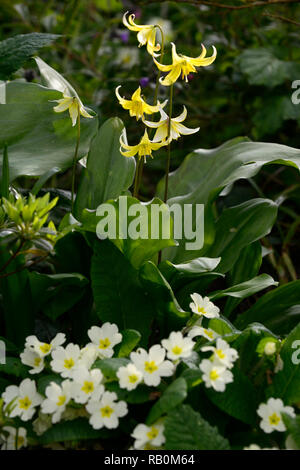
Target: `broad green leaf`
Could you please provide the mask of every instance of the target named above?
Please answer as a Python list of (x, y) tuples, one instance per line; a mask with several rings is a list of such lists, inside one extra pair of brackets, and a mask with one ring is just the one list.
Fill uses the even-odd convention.
[(6, 357), (6, 363), (4, 364), (0, 364), (0, 375), (5, 374), (14, 376), (22, 379), (27, 377), (28, 375), (28, 367), (23, 364), (19, 358), (10, 357)]
[(222, 214), (216, 223), (216, 236), (213, 244), (206, 254), (211, 257), (216, 257), (221, 256), (221, 261), (217, 268), (219, 272), (224, 273), (231, 269), (237, 261), (238, 263), (239, 255), (243, 248), (268, 234), (271, 230), (276, 218), (277, 212), (277, 206), (272, 200), (257, 198), (224, 210)]
[(159, 399), (153, 406), (150, 411), (146, 420), (146, 424), (149, 425), (153, 424), (156, 421), (163, 415), (175, 408), (184, 401), (187, 395), (187, 386), (186, 382), (184, 378), (180, 377), (170, 384), (163, 393)]
[(188, 405), (182, 405), (170, 412), (165, 421), (165, 429), (164, 433), (166, 438), (165, 449), (168, 450), (229, 450), (229, 442), (219, 434), (217, 428), (213, 427)]
[[(300, 450), (300, 415), (299, 415), (294, 418), (293, 418), (285, 413), (283, 413), (283, 420), (285, 425), (287, 429), (287, 433), (291, 438), (293, 442), (293, 444), (297, 444), (296, 445), (297, 450)], [(292, 450), (295, 450), (293, 446)]]
[(233, 417), (247, 424), (255, 425), (257, 417), (256, 411), (259, 404), (256, 389), (252, 383), (245, 374), (236, 367), (232, 371), (234, 378), (234, 382), (227, 384), (224, 392), (221, 393), (205, 387), (205, 392), (211, 401), (223, 411)]
[(7, 145), (5, 145), (4, 148), (3, 152), (2, 173), (1, 183), (0, 192), (0, 197), (4, 197), (7, 199), (9, 195), (9, 162), (8, 158)]
[(214, 301), (215, 300), (224, 297), (228, 296), (237, 298), (242, 299), (246, 298), (258, 292), (271, 286), (277, 286), (278, 284), (272, 277), (267, 274), (261, 274), (261, 275), (237, 285), (231, 287), (224, 290), (213, 292), (209, 295), (210, 299)]
[(119, 357), (128, 357), (132, 350), (137, 346), (140, 341), (141, 337), (141, 335), (138, 331), (130, 329), (122, 331), (121, 330), (122, 338), (122, 342), (119, 344), (114, 348), (115, 354)]
[(293, 76), (298, 79), (300, 69), (299, 64), (278, 59), (271, 49), (263, 48), (258, 48), (254, 49), (247, 49), (243, 51), (241, 55), (237, 58), (237, 62), (241, 70), (248, 78), (249, 84), (254, 85), (263, 85), (272, 88), (283, 83), (287, 80), (291, 81)]
[(41, 310), (52, 320), (56, 320), (61, 315), (72, 307), (83, 296), (85, 292), (84, 288), (88, 282), (86, 278), (80, 274), (75, 273), (57, 274), (52, 275), (35, 272), (31, 272), (29, 275), (31, 290), (36, 314)]
[[(14, 81), (5, 84), (6, 96), (6, 103), (0, 105), (0, 150), (7, 144), (8, 148), (10, 175), (11, 182), (20, 175), (39, 176), (56, 167), (64, 171), (72, 165), (76, 142), (76, 129), (72, 125), (68, 112), (56, 113), (52, 110), (55, 103), (51, 102), (62, 97), (60, 92), (48, 89), (37, 84)], [(97, 117), (91, 119), (81, 119), (81, 134), (78, 159), (82, 158), (88, 151), (90, 142), (97, 129)], [(2, 158), (0, 154), (1, 168), (2, 174)]]
[(22, 34), (6, 39), (0, 42), (0, 80), (6, 80), (16, 71), (41, 48), (51, 45), (56, 39), (60, 37), (59, 35), (40, 33), (36, 33)]
[[(99, 219), (97, 227), (97, 233), (98, 237), (107, 237), (108, 230), (108, 237), (119, 249), (135, 268), (139, 268), (145, 261), (153, 259), (159, 251), (168, 246), (173, 246), (177, 243), (172, 239), (172, 220), (168, 206), (159, 199), (155, 198), (148, 202), (144, 203), (135, 198), (127, 196), (122, 196), (115, 200), (110, 200), (98, 207), (97, 212)], [(162, 217), (158, 216), (161, 212)]]
[(98, 360), (94, 363), (93, 368), (99, 368), (107, 379), (114, 379), (116, 378), (116, 374), (119, 368), (125, 366), (130, 362), (128, 359), (124, 358), (108, 358), (106, 359)]
[[(2, 295), (2, 302), (5, 337), (19, 347), (23, 347), (26, 337), (30, 335), (34, 330), (34, 306), (30, 290), (29, 275), (28, 270), (24, 268), (24, 257), (20, 255), (7, 265), (6, 269), (1, 271), (1, 276), (5, 276), (5, 274), (14, 273), (2, 278), (0, 284), (0, 292)], [(10, 260), (10, 254), (6, 246), (0, 247), (0, 269)]]
[[(262, 248), (260, 242), (256, 241), (243, 248), (240, 253), (238, 262), (233, 267), (228, 273), (229, 283), (232, 286), (251, 279), (258, 274), (262, 261)], [(241, 299), (230, 297), (226, 301), (225, 307), (223, 312), (225, 316), (229, 316), (232, 311), (241, 301)]]
[(298, 324), (291, 332), (286, 339), (281, 350), (280, 355), (284, 365), (283, 369), (276, 373), (273, 380), (273, 383), (267, 392), (268, 396), (277, 397), (281, 398), (285, 405), (290, 405), (300, 403), (300, 322)]
[(90, 439), (104, 439), (115, 436), (116, 430), (111, 431), (106, 429), (102, 429), (98, 430), (93, 429), (86, 418), (78, 418), (70, 421), (63, 421), (59, 423), (54, 425), (44, 433), (40, 436), (37, 439), (40, 445), (46, 445), (55, 442), (59, 442), (74, 441)]
[(239, 333), (239, 332), (226, 318), (222, 317), (217, 317), (219, 318), (215, 318), (209, 319), (208, 323), (208, 327), (213, 330), (217, 333), (222, 336), (227, 335)]
[(220, 262), (222, 258), (212, 258), (200, 257), (192, 260), (188, 262), (179, 264), (173, 264), (172, 262), (167, 260), (159, 264), (159, 269), (170, 284), (182, 284), (182, 281), (185, 280), (196, 279), (194, 278), (205, 273), (214, 271)]
[(295, 106), (292, 101), (289, 95), (276, 96), (272, 93), (266, 98), (263, 96), (258, 106), (258, 110), (253, 117), (253, 122), (255, 125), (255, 137), (260, 138), (267, 134), (274, 134), (282, 125), (285, 120), (298, 120), (300, 116), (300, 111), (299, 106)]
[(117, 198), (121, 193), (129, 188), (132, 184), (135, 172), (135, 160), (133, 157), (127, 158), (120, 154), (120, 137), (125, 127), (119, 118), (112, 118), (105, 121), (92, 141), (87, 160), (86, 168), (83, 169), (75, 203), (75, 214), (80, 221), (83, 208), (95, 209), (102, 203), (110, 199)]
[(147, 339), (151, 331), (151, 325), (156, 313), (152, 300), (146, 293), (138, 278), (138, 273), (120, 251), (108, 240), (95, 242), (95, 250), (92, 260), (91, 272), (92, 286), (97, 314), (101, 321), (106, 322), (116, 323), (120, 330), (127, 329), (135, 329), (142, 335), (141, 344), (144, 347), (147, 343)]
[(35, 60), (40, 72), (45, 85), (49, 88), (59, 91), (64, 94), (71, 97), (76, 96), (79, 100), (79, 97), (76, 91), (73, 87), (61, 74), (51, 67), (39, 57), (34, 57)]
[(283, 334), (289, 332), (293, 327), (299, 323), (300, 319), (300, 280), (282, 285), (260, 297), (258, 301), (248, 310), (244, 313), (239, 315), (235, 323), (238, 328), (245, 328), (249, 323), (256, 322), (260, 322), (273, 331)]
[(172, 331), (181, 329), (185, 324), (192, 314), (183, 310), (178, 303), (170, 286), (154, 263), (147, 261), (140, 269), (140, 278), (143, 286), (151, 296), (153, 304), (156, 306), (157, 314), (157, 322), (159, 323), (161, 335), (166, 336)]

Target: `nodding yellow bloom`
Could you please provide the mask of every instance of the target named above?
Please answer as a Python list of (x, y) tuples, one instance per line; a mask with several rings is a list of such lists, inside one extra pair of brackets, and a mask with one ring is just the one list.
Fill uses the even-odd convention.
[(89, 118), (93, 118), (94, 117), (89, 114), (88, 114), (79, 98), (75, 96), (73, 97), (68, 96), (64, 94), (63, 93), (63, 98), (59, 100), (53, 100), (59, 104), (53, 108), (54, 111), (58, 113), (66, 111), (68, 108), (72, 122), (72, 126), (76, 126), (77, 119), (79, 114), (85, 117)]
[[(186, 119), (187, 113), (185, 105), (183, 111), (179, 116), (175, 118), (171, 118), (170, 129), (170, 136), (168, 142), (170, 142), (174, 139), (176, 140), (182, 135), (187, 135), (195, 133), (199, 131), (200, 127), (193, 129), (189, 128), (180, 123)], [(153, 138), (153, 142), (157, 142), (162, 141), (168, 138), (169, 116), (160, 108), (161, 120), (157, 122), (153, 122), (144, 120), (143, 122), (149, 127), (154, 128), (158, 128)]]
[(156, 40), (156, 29), (155, 25), (138, 25), (134, 22), (135, 16), (134, 14), (129, 15), (128, 21), (126, 17), (128, 10), (123, 16), (123, 23), (129, 30), (138, 32), (137, 37), (139, 43), (139, 47), (143, 46), (143, 45), (147, 44), (147, 49), (148, 53), (156, 58), (160, 55), (155, 53), (160, 50), (160, 44), (155, 44)]
[(187, 77), (189, 73), (193, 72), (197, 72), (196, 67), (207, 66), (214, 62), (217, 54), (216, 48), (213, 45), (213, 55), (210, 57), (206, 57), (206, 49), (202, 43), (202, 52), (199, 57), (194, 58), (183, 55), (182, 54), (178, 55), (176, 51), (176, 47), (174, 43), (170, 43), (172, 44), (172, 65), (164, 65), (160, 63), (153, 57), (153, 59), (159, 70), (165, 72), (169, 72), (165, 78), (161, 78), (160, 81), (161, 85), (169, 86), (176, 82), (181, 73), (182, 75), (182, 79), (188, 81)]
[[(156, 143), (149, 140), (148, 134), (146, 129), (145, 132), (138, 145), (130, 146), (123, 141), (121, 135), (120, 140), (121, 147), (120, 150), (121, 154), (127, 157), (132, 157), (138, 154), (139, 159), (144, 156), (144, 161), (146, 161), (146, 156), (152, 157), (152, 150), (157, 150), (161, 147), (167, 145), (167, 141)], [(122, 146), (125, 150), (127, 151), (122, 151)]]
[(120, 87), (119, 85), (115, 91), (117, 97), (121, 106), (125, 109), (129, 110), (130, 116), (136, 116), (136, 120), (144, 117), (144, 114), (152, 114), (159, 111), (160, 107), (165, 107), (167, 100), (162, 104), (158, 101), (156, 106), (149, 105), (145, 102), (141, 96), (141, 86), (132, 94), (131, 100), (127, 100), (121, 97), (118, 91)]

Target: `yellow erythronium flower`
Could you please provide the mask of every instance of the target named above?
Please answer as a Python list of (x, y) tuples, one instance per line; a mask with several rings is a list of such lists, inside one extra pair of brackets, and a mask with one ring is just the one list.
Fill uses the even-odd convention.
[[(120, 150), (121, 154), (127, 157), (131, 157), (137, 154), (139, 158), (144, 157), (144, 161), (146, 161), (146, 156), (152, 156), (152, 150), (156, 150), (163, 146), (167, 145), (167, 141), (156, 143), (149, 140), (148, 134), (146, 129), (145, 132), (138, 145), (130, 146), (123, 141), (121, 135), (120, 140), (121, 147)], [(122, 152), (122, 147), (127, 150)]]
[[(180, 123), (185, 120), (187, 115), (186, 107), (184, 105), (184, 110), (179, 116), (175, 118), (171, 118), (170, 131), (170, 135), (169, 141), (170, 143), (173, 139), (177, 140), (181, 135), (187, 135), (192, 134), (198, 132), (200, 128), (191, 129)], [(146, 121), (148, 120), (143, 121), (147, 126), (153, 128), (158, 128), (153, 138), (153, 142), (159, 142), (164, 140), (168, 138), (168, 134), (169, 116), (160, 108), (161, 120), (157, 122)]]
[(137, 37), (139, 43), (139, 47), (143, 45), (147, 44), (147, 50), (151, 56), (157, 57), (160, 54), (156, 54), (160, 49), (160, 44), (155, 44), (156, 40), (156, 29), (155, 25), (138, 25), (134, 22), (135, 16), (134, 14), (129, 15), (128, 20), (127, 20), (126, 16), (128, 12), (123, 15), (123, 23), (129, 30), (138, 32)]
[(205, 57), (206, 50), (203, 44), (202, 47), (202, 52), (199, 57), (194, 58), (183, 55), (182, 54), (178, 55), (176, 51), (176, 47), (174, 43), (170, 43), (172, 44), (172, 64), (168, 65), (164, 65), (160, 63), (153, 57), (153, 59), (159, 70), (165, 72), (169, 72), (165, 78), (161, 78), (160, 81), (162, 85), (169, 86), (176, 82), (181, 73), (182, 75), (182, 79), (188, 81), (187, 77), (189, 73), (193, 72), (197, 72), (196, 67), (203, 66), (207, 66), (214, 62), (217, 54), (216, 48), (213, 45), (213, 55), (210, 57)]
[(127, 100), (121, 97), (118, 90), (119, 90), (120, 86), (118, 86), (115, 91), (117, 97), (121, 106), (125, 109), (129, 110), (130, 116), (136, 116), (137, 120), (144, 117), (144, 113), (147, 114), (152, 114), (159, 111), (160, 107), (165, 107), (167, 100), (161, 104), (158, 100), (157, 105), (152, 106), (147, 104), (143, 99), (141, 95), (141, 86), (132, 94), (131, 100)]
[(71, 97), (65, 94), (63, 94), (63, 98), (59, 100), (54, 100), (59, 104), (53, 108), (55, 112), (59, 112), (58, 113), (66, 111), (68, 108), (72, 122), (72, 126), (75, 126), (77, 121), (78, 115), (80, 114), (85, 117), (89, 118), (93, 118), (94, 117), (89, 114), (88, 114), (79, 98), (75, 96)]

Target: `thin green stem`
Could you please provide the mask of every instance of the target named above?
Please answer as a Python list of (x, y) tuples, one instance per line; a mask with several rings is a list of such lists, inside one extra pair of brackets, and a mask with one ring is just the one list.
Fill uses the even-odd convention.
[(138, 198), (138, 196), (141, 180), (142, 175), (143, 163), (144, 163), (142, 158), (140, 158), (136, 166), (135, 180), (134, 183), (133, 197)]
[[(165, 185), (164, 200), (165, 204), (167, 202), (168, 192), (168, 187), (169, 175), (171, 156), (171, 147), (170, 142), (169, 140), (167, 151), (166, 174), (165, 172)], [(170, 139), (171, 133), (171, 120), (172, 116), (173, 100), (173, 83), (170, 87), (169, 108), (168, 132), (168, 140)]]
[(74, 206), (74, 197), (75, 187), (76, 167), (78, 154), (80, 139), (80, 119), (79, 106), (78, 109), (77, 128), (77, 137), (76, 144), (73, 161), (72, 178), (71, 198), (71, 211), (73, 214)]

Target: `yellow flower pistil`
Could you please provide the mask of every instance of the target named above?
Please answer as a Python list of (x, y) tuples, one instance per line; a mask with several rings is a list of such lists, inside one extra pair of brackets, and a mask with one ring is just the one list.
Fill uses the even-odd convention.
[(114, 411), (111, 407), (107, 405), (107, 406), (104, 407), (100, 409), (102, 417), (105, 418), (109, 418), (113, 412)]
[(50, 352), (52, 347), (51, 344), (45, 343), (43, 343), (40, 347), (41, 352), (44, 354), (46, 354)]
[[(138, 154), (139, 159), (144, 156), (144, 161), (146, 161), (146, 156), (152, 157), (152, 151), (157, 150), (161, 147), (167, 145), (167, 141), (155, 143), (149, 140), (147, 129), (145, 132), (139, 144), (134, 146), (130, 146), (124, 143), (121, 135), (120, 140), (121, 147), (120, 150), (121, 154), (127, 157), (132, 157)], [(126, 150), (124, 151), (122, 150), (122, 146)]]
[(57, 406), (62, 406), (64, 405), (66, 401), (66, 396), (64, 395), (62, 395), (58, 397)]
[(136, 120), (141, 119), (139, 118), (144, 118), (144, 114), (152, 114), (159, 111), (160, 107), (164, 107), (167, 103), (167, 99), (162, 105), (158, 100), (157, 105), (152, 106), (147, 104), (143, 99), (141, 95), (141, 86), (132, 94), (131, 100), (127, 100), (121, 97), (118, 90), (122, 86), (118, 86), (115, 91), (117, 97), (121, 105), (124, 109), (129, 110), (130, 117), (136, 116)]
[(25, 397), (21, 399), (19, 399), (19, 406), (20, 408), (25, 410), (29, 409), (32, 403), (32, 402), (27, 395), (26, 397)]
[(217, 380), (219, 377), (219, 375), (215, 369), (212, 369), (209, 376), (211, 377), (209, 378), (213, 381)]
[(85, 381), (81, 389), (81, 390), (87, 394), (92, 393), (94, 390), (94, 384), (93, 382)]
[(64, 367), (67, 369), (71, 369), (75, 364), (74, 360), (71, 358), (69, 359), (65, 359), (64, 362)]
[(176, 51), (176, 47), (174, 43), (172, 43), (172, 64), (168, 65), (164, 65), (160, 63), (153, 57), (153, 59), (158, 69), (164, 72), (169, 72), (165, 78), (160, 79), (161, 84), (165, 86), (169, 86), (176, 82), (181, 73), (183, 79), (188, 80), (188, 76), (190, 72), (196, 73), (197, 71), (195, 67), (207, 66), (213, 63), (216, 57), (217, 53), (216, 49), (213, 45), (213, 55), (210, 57), (206, 57), (206, 48), (202, 44), (202, 52), (199, 57), (194, 58), (183, 55), (182, 54), (178, 55)]
[(159, 430), (155, 427), (153, 425), (147, 433), (147, 436), (149, 440), (153, 440), (154, 439), (158, 436), (159, 432)]
[(71, 97), (67, 95), (63, 94), (63, 98), (59, 100), (54, 100), (59, 104), (53, 108), (54, 111), (58, 113), (66, 111), (68, 108), (72, 122), (72, 126), (75, 126), (78, 118), (79, 114), (87, 118), (92, 118), (94, 117), (89, 114), (88, 114), (80, 100), (75, 96)]
[(130, 375), (128, 378), (130, 383), (136, 383), (138, 379), (138, 376), (134, 374)]
[(281, 419), (280, 416), (279, 416), (274, 412), (273, 414), (269, 416), (269, 420), (270, 424), (274, 426), (278, 425)]
[[(184, 105), (183, 112), (179, 116), (175, 118), (171, 118), (170, 129), (170, 136), (169, 141), (176, 140), (182, 135), (189, 135), (199, 131), (200, 127), (193, 129), (189, 128), (180, 123), (186, 119), (187, 111)], [(143, 121), (148, 127), (157, 129), (152, 142), (162, 141), (168, 138), (169, 124), (169, 116), (160, 108), (161, 120), (157, 122), (149, 121), (145, 120)]]
[(101, 339), (99, 342), (99, 349), (106, 349), (110, 346), (111, 342), (110, 342), (109, 338), (104, 338), (106, 339)]
[(224, 350), (218, 349), (217, 348), (215, 352), (216, 354), (220, 359), (224, 359), (225, 357), (225, 355), (223, 351)]
[(155, 53), (160, 50), (160, 45), (156, 44), (156, 25), (138, 25), (134, 22), (135, 16), (134, 14), (129, 15), (128, 20), (126, 16), (128, 12), (123, 15), (123, 23), (129, 30), (133, 31), (138, 32), (137, 37), (139, 43), (139, 47), (144, 46), (142, 45), (147, 45), (147, 50), (150, 55), (155, 56), (159, 55)]
[(173, 354), (178, 355), (182, 353), (182, 348), (178, 346), (174, 346), (172, 349)]
[(158, 368), (154, 361), (146, 361), (145, 364), (145, 371), (151, 374), (151, 373), (155, 372)]

